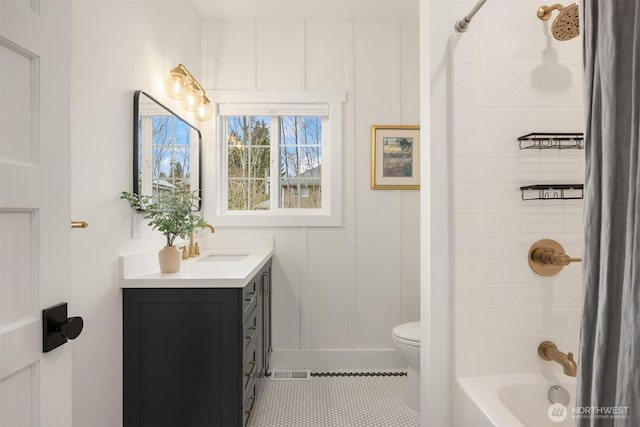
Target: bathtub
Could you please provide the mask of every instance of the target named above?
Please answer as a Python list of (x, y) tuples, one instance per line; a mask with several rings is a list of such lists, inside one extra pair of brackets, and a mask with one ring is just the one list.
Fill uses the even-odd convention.
[[(455, 388), (454, 422), (456, 427), (518, 427), (575, 426), (575, 421), (571, 410), (575, 405), (575, 399), (576, 379), (562, 375), (551, 375), (547, 377), (534, 374), (522, 374), (518, 375), (499, 375), (493, 376), (457, 378)], [(571, 395), (571, 401), (568, 406), (566, 418), (561, 422), (553, 422), (548, 415), (550, 404), (547, 395), (549, 388), (554, 385), (559, 385), (565, 388)]]

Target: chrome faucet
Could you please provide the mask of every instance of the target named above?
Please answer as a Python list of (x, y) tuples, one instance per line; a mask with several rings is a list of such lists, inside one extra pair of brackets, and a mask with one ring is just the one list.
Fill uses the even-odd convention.
[(538, 348), (538, 354), (542, 359), (559, 363), (563, 368), (564, 374), (569, 376), (576, 377), (577, 371), (577, 365), (573, 358), (573, 353), (569, 352), (568, 354), (562, 353), (552, 341), (543, 341)]

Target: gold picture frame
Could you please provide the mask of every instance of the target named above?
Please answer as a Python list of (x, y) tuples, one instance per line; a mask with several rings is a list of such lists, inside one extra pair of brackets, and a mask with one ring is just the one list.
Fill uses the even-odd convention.
[(371, 125), (371, 189), (408, 190), (420, 190), (420, 127), (416, 125)]

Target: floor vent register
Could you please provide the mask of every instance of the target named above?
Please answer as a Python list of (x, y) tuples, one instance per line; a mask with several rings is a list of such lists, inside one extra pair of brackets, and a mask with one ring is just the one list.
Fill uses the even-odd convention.
[(325, 372), (312, 372), (305, 370), (275, 370), (270, 378), (273, 380), (308, 380), (314, 377), (392, 377), (407, 376), (407, 371), (391, 371), (387, 372), (375, 371), (368, 372), (360, 371), (335, 372), (331, 371)]
[(311, 376), (310, 372), (305, 370), (297, 370), (293, 371), (283, 370), (277, 370), (272, 373), (270, 378), (273, 380), (310, 380)]

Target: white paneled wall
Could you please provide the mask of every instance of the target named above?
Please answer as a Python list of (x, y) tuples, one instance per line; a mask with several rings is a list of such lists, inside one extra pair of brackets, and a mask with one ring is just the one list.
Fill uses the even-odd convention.
[[(215, 90), (343, 90), (348, 93), (344, 110), (343, 149), (343, 225), (336, 228), (220, 228), (219, 233), (251, 234), (268, 233), (275, 235), (273, 322), (274, 346), (276, 351), (299, 350), (340, 350), (393, 349), (390, 330), (398, 323), (419, 319), (419, 192), (370, 190), (370, 125), (375, 124), (417, 124), (419, 119), (418, 40), (417, 1), (413, 18), (391, 16), (370, 20), (323, 16), (322, 20), (311, 17), (282, 19), (264, 18), (245, 20), (221, 18), (203, 25), (203, 78), (206, 88)], [(213, 139), (205, 141), (205, 156), (212, 151)], [(204, 167), (206, 180), (212, 165)]]
[(577, 353), (578, 348), (581, 295), (581, 264), (572, 264), (555, 276), (545, 278), (532, 273), (526, 261), (531, 243), (543, 238), (558, 240), (571, 256), (582, 256), (582, 201), (522, 201), (519, 186), (546, 183), (584, 183), (584, 152), (580, 150), (519, 150), (517, 137), (532, 132), (579, 132), (583, 130), (581, 51), (581, 40), (560, 43), (547, 36), (497, 36), (467, 34), (454, 43), (453, 59), (454, 63), (455, 242), (455, 367), (457, 376), (561, 369), (537, 357), (537, 345), (544, 340), (554, 340), (561, 350)]

